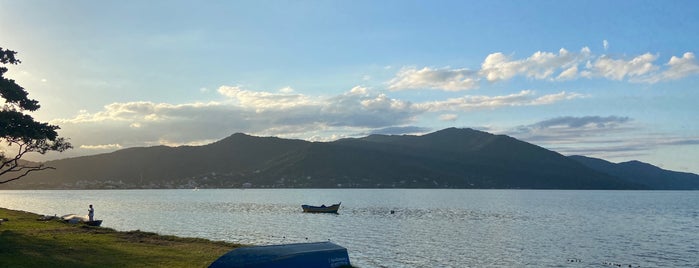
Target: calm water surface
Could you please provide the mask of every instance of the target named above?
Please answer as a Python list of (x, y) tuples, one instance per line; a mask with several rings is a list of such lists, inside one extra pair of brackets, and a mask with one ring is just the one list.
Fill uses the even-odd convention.
[[(615, 263), (637, 267), (699, 267), (699, 191), (546, 191), (524, 190), (452, 190), (284, 189), (264, 190), (260, 189), (187, 190), (0, 191), (0, 207), (51, 215), (86, 214), (88, 203), (96, 207), (96, 218), (104, 220), (103, 226), (121, 230), (140, 230), (165, 234), (259, 245), (330, 240), (347, 248), (353, 265), (364, 267), (613, 267), (604, 263)], [(301, 213), (300, 204), (329, 204), (342, 201), (339, 215)]]

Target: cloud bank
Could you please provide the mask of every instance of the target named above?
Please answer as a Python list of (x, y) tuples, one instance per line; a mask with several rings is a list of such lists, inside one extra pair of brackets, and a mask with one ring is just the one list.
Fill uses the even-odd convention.
[[(584, 47), (577, 52), (570, 52), (562, 47), (557, 53), (539, 51), (526, 58), (516, 59), (501, 52), (492, 53), (485, 57), (479, 69), (474, 71), (462, 68), (455, 69), (445, 68), (438, 69), (427, 67), (420, 69), (413, 67), (402, 68), (388, 84), (389, 90), (430, 89), (449, 91), (459, 91), (479, 88), (481, 81), (496, 82), (509, 80), (519, 77), (535, 80), (563, 81), (583, 78), (590, 79), (606, 79), (616, 81), (626, 81), (636, 83), (655, 83), (679, 79), (689, 76), (699, 74), (699, 66), (693, 52), (686, 52), (680, 57), (672, 56), (666, 64), (662, 65), (655, 64), (659, 57), (657, 54), (646, 53), (630, 58), (605, 55), (594, 55), (588, 47)], [(609, 46), (605, 39), (604, 44), (605, 51)]]
[(537, 96), (535, 92), (531, 90), (524, 90), (517, 93), (500, 96), (465, 96), (457, 98), (453, 98), (442, 101), (434, 101), (417, 104), (415, 105), (423, 110), (436, 112), (443, 111), (463, 111), (479, 109), (492, 109), (511, 106), (533, 106), (551, 104), (561, 101), (585, 97), (581, 94), (563, 92), (541, 96)]
[(333, 139), (369, 133), (424, 133), (427, 128), (410, 126), (417, 118), (434, 112), (436, 120), (453, 121), (458, 118), (457, 112), (515, 106), (533, 106), (550, 104), (582, 97), (580, 94), (563, 92), (539, 96), (535, 91), (527, 90), (512, 94), (499, 96), (468, 95), (441, 101), (430, 101), (415, 103), (390, 97), (385, 93), (373, 91), (365, 87), (357, 86), (337, 95), (324, 97), (301, 94), (290, 88), (286, 88), (273, 92), (251, 90), (238, 86), (220, 86), (217, 91), (221, 98), (219, 101), (179, 104), (157, 103), (145, 101), (108, 104), (100, 111), (93, 113), (82, 111), (73, 118), (59, 119), (50, 122), (62, 126), (61, 135), (71, 137), (77, 148), (73, 151), (85, 151), (98, 152), (136, 146), (169, 145), (199, 145), (215, 141), (236, 132), (242, 132), (256, 135), (319, 140)]
[(407, 67), (400, 70), (396, 75), (389, 83), (388, 89), (393, 90), (416, 89), (437, 89), (449, 91), (458, 91), (478, 88), (479, 79), (476, 72), (465, 69), (433, 69), (426, 67), (419, 70), (413, 67)]
[(504, 131), (505, 134), (533, 143), (566, 155), (572, 155), (576, 154), (606, 158), (624, 157), (623, 158), (644, 156), (648, 151), (667, 146), (676, 146), (695, 145), (699, 144), (699, 137), (686, 137), (676, 136), (660, 133), (646, 133), (642, 135), (634, 133), (643, 127), (629, 117), (621, 116), (585, 116), (579, 117), (563, 116), (544, 120), (531, 124)]

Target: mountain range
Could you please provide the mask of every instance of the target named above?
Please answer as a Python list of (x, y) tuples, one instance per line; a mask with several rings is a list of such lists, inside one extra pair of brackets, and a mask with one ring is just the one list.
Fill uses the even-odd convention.
[(699, 175), (664, 170), (646, 163), (635, 161), (616, 164), (604, 160), (580, 156), (568, 156), (504, 135), (496, 135), (472, 129), (450, 128), (419, 136), (407, 135), (372, 135), (361, 138), (342, 139), (331, 142), (313, 142), (272, 137), (259, 137), (238, 133), (208, 145), (171, 147), (161, 146), (124, 149), (110, 153), (57, 160), (44, 163), (56, 169), (36, 172), (27, 177), (1, 186), (7, 189), (91, 189), (116, 188), (237, 188), (243, 187), (264, 188), (470, 188), (493, 189), (636, 189), (699, 190)]

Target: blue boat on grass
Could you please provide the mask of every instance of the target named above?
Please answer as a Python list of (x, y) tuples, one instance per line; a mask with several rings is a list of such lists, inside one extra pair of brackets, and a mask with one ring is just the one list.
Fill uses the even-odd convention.
[(231, 251), (221, 256), (208, 267), (210, 268), (277, 268), (281, 267), (290, 268), (334, 268), (351, 267), (347, 249), (331, 242), (318, 242), (314, 243), (303, 243), (276, 245), (247, 247), (239, 248)]

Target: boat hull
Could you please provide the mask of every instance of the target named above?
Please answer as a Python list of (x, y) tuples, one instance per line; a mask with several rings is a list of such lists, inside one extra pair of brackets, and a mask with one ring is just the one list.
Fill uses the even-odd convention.
[(95, 220), (91, 221), (87, 221), (83, 223), (89, 226), (100, 226), (102, 222), (102, 220)]
[(96, 220), (90, 221), (88, 216), (82, 216), (74, 214), (68, 214), (61, 217), (59, 218), (62, 220), (67, 223), (76, 224), (80, 223), (85, 224), (89, 226), (100, 226), (102, 222), (102, 220)]
[(348, 255), (347, 249), (331, 242), (318, 242), (316, 243), (305, 243), (244, 247), (233, 250), (221, 256), (208, 267), (211, 268), (260, 268), (283, 267), (308, 267), (329, 268), (352, 267)]
[(310, 213), (337, 213), (339, 209), (341, 203), (340, 203), (329, 206), (318, 206), (302, 205), (303, 212)]

